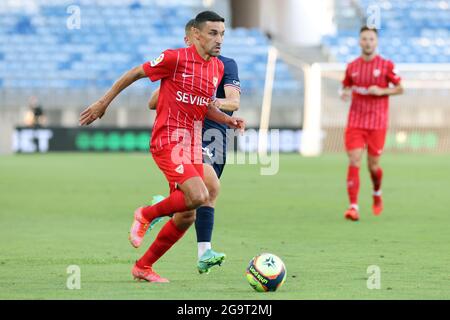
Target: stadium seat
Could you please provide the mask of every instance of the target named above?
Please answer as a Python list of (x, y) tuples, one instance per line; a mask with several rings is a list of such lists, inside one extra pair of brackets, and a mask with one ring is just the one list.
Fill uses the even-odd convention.
[[(24, 1), (23, 7), (1, 4), (0, 17), (0, 61), (5, 62), (0, 69), (1, 82), (0, 87), (52, 87), (59, 88), (70, 87), (81, 88), (91, 86), (107, 87), (127, 69), (156, 57), (166, 48), (183, 47), (184, 24), (196, 13), (195, 1), (169, 1), (137, 0), (132, 2), (118, 0), (87, 2), (81, 3), (82, 11), (81, 28), (72, 30), (66, 27), (67, 14), (67, 1), (63, 0), (35, 0), (32, 5)], [(227, 31), (226, 44), (222, 54), (234, 57), (240, 69), (243, 90), (262, 90), (261, 82), (264, 82), (269, 40), (259, 29), (236, 28)], [(275, 85), (280, 90), (291, 90), (300, 86), (284, 63), (277, 63), (277, 75), (281, 81)], [(16, 70), (26, 70), (18, 78)], [(29, 77), (42, 80), (28, 82)], [(92, 79), (102, 79), (93, 82)]]
[[(447, 49), (450, 44), (450, 25), (449, 2), (440, 0), (421, 1), (417, 0), (406, 1), (398, 0), (380, 1), (382, 21), (380, 33), (380, 52), (388, 58), (392, 59), (399, 63), (403, 62), (426, 63), (450, 63), (450, 55)], [(357, 43), (357, 32), (346, 30), (338, 30), (336, 35), (327, 35), (322, 40), (322, 44), (333, 60), (341, 62), (348, 62), (348, 59), (359, 52), (350, 52), (349, 46), (358, 50)], [(372, 0), (357, 0), (362, 12), (367, 12), (368, 7), (374, 3)]]

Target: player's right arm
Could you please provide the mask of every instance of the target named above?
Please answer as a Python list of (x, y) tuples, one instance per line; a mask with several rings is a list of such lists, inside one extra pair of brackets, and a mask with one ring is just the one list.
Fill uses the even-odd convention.
[(245, 120), (241, 118), (233, 116), (230, 116), (223, 112), (218, 108), (217, 100), (215, 100), (208, 105), (208, 109), (206, 113), (206, 118), (216, 122), (225, 124), (229, 126), (230, 128), (239, 129), (240, 133), (243, 134), (246, 124), (245, 125)]
[(160, 80), (172, 74), (174, 69), (177, 58), (176, 55), (176, 51), (172, 50), (166, 50), (157, 58), (152, 61), (147, 62), (130, 70), (120, 77), (102, 98), (90, 106), (81, 113), (79, 121), (80, 125), (88, 125), (94, 121), (102, 117), (112, 100), (123, 90), (136, 81), (147, 76), (152, 81)]
[(158, 88), (153, 92), (149, 101), (148, 106), (150, 110), (156, 110), (157, 104), (158, 101), (160, 88)]
[(81, 125), (88, 125), (103, 116), (106, 110), (115, 97), (122, 91), (129, 86), (134, 82), (142, 78), (146, 77), (146, 73), (144, 71), (143, 66), (137, 66), (123, 74), (103, 96), (98, 100), (92, 104), (87, 108), (80, 114), (79, 123)]
[(350, 69), (348, 64), (347, 66), (344, 79), (342, 82), (342, 88), (339, 93), (342, 100), (344, 101), (348, 101), (351, 97), (352, 93), (352, 89), (351, 89), (353, 82), (350, 73)]
[(340, 92), (340, 96), (343, 101), (349, 101), (351, 97), (352, 93), (352, 91), (350, 87), (343, 87)]

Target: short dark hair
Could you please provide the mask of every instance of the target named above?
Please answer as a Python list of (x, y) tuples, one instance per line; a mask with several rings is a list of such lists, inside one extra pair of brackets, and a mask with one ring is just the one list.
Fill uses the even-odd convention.
[(190, 30), (191, 32), (191, 28), (195, 26), (195, 19), (192, 19), (188, 21), (185, 26), (185, 31), (186, 35)]
[(371, 31), (375, 32), (375, 33), (378, 37), (378, 30), (375, 28), (370, 27), (365, 25), (366, 26), (362, 26), (359, 33), (360, 34), (365, 31)]
[(204, 23), (208, 21), (217, 22), (225, 22), (225, 19), (219, 15), (215, 12), (211, 11), (204, 11), (202, 12), (201, 12), (195, 17), (194, 22), (194, 26), (199, 29), (201, 28)]

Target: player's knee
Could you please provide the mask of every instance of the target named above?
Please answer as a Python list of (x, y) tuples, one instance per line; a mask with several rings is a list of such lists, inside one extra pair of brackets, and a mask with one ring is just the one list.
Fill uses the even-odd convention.
[(208, 202), (214, 202), (218, 196), (220, 191), (220, 182), (217, 178), (216, 180), (212, 181), (209, 182), (207, 186), (208, 191), (209, 195)]
[(178, 213), (174, 216), (174, 222), (177, 227), (181, 230), (186, 230), (195, 222), (196, 216), (195, 211), (186, 211), (188, 212)]
[(378, 171), (379, 167), (379, 163), (377, 162), (370, 162), (369, 161), (368, 166), (369, 171), (374, 172)]
[(207, 189), (205, 187), (204, 190), (198, 190), (191, 196), (190, 201), (191, 208), (193, 209), (197, 208), (201, 206), (207, 202), (209, 198), (209, 194)]
[(201, 192), (199, 192), (197, 199), (196, 198), (198, 206), (204, 205), (208, 200), (209, 198), (209, 193), (207, 189), (205, 188), (206, 189)]
[(361, 165), (361, 159), (358, 157), (351, 157), (349, 162), (350, 162), (350, 166), (357, 167), (359, 168)]
[(192, 225), (195, 221), (196, 220), (196, 216), (195, 211), (190, 211), (192, 212), (185, 213), (182, 219), (185, 225), (188, 226)]
[(355, 152), (356, 153), (350, 153), (348, 154), (349, 164), (350, 166), (357, 167), (359, 168), (361, 165), (361, 155), (359, 153)]

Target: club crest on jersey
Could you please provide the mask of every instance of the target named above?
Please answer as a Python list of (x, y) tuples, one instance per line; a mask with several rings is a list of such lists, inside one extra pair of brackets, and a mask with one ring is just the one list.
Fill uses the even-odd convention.
[(177, 173), (182, 174), (184, 173), (184, 168), (182, 164), (180, 164), (175, 170)]
[(153, 67), (157, 65), (162, 61), (163, 61), (164, 57), (164, 53), (162, 53), (159, 57), (150, 62), (151, 67)]
[(374, 77), (376, 77), (380, 76), (381, 72), (381, 70), (379, 69), (375, 69), (373, 72)]
[(213, 83), (214, 87), (217, 87), (218, 79), (217, 77), (213, 77)]

